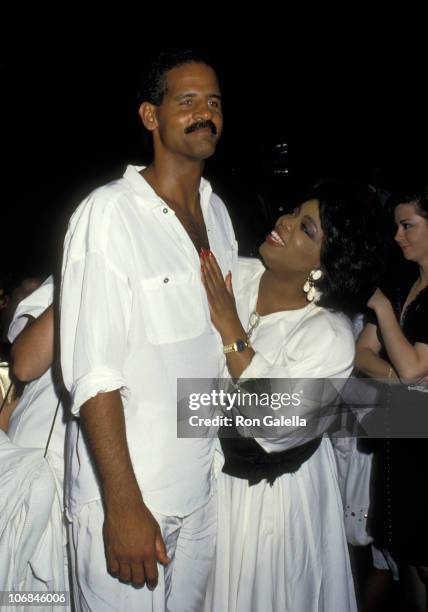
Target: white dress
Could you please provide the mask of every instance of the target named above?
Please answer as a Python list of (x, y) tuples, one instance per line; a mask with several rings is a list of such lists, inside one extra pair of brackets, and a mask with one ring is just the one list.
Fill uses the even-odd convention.
[[(46, 596), (47, 591), (68, 591), (68, 576), (64, 562), (64, 553), (62, 535), (62, 508), (56, 488), (56, 479), (50, 466), (43, 456), (43, 450), (35, 448), (22, 448), (12, 443), (4, 432), (0, 432), (0, 592), (13, 591), (38, 591), (40, 596)], [(28, 609), (28, 606), (7, 606), (9, 599), (4, 595), (4, 608), (0, 603), (0, 608), (6, 611)], [(49, 610), (58, 611), (70, 610), (69, 604), (56, 606), (48, 606)], [(48, 609), (46, 605), (30, 607), (34, 611)]]
[[(344, 530), (342, 504), (338, 486), (335, 459), (329, 439), (324, 437), (317, 451), (293, 474), (285, 474), (276, 479), (272, 487), (265, 479), (250, 487), (247, 480), (220, 474), (218, 481), (219, 516), (216, 558), (207, 594), (205, 612), (356, 612), (355, 595)], [(326, 377), (347, 378), (352, 368), (354, 345), (351, 326), (345, 317), (311, 304), (302, 309), (263, 316), (251, 339), (257, 354), (240, 378), (322, 378)], [(256, 304), (259, 282), (264, 267), (256, 260), (242, 259), (240, 263), (240, 286), (237, 292), (237, 303), (244, 326)], [(274, 439), (256, 439), (267, 452), (280, 451), (308, 442), (298, 427)]]

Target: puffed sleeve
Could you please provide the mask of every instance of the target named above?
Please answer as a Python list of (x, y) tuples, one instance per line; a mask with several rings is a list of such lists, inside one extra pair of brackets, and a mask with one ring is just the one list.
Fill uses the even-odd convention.
[[(242, 374), (238, 382), (241, 392), (257, 390), (259, 395), (264, 392), (277, 401), (282, 397), (294, 398), (287, 407), (277, 406), (273, 411), (270, 404), (261, 414), (258, 406), (258, 413), (264, 422), (260, 428), (251, 427), (251, 432), (244, 428), (237, 430), (244, 436), (252, 435), (266, 452), (278, 452), (304, 443), (323, 434), (336, 417), (340, 400), (340, 391), (352, 371), (355, 349), (351, 324), (345, 317), (320, 310), (319, 315), (307, 321), (300, 330), (300, 340), (291, 352), (288, 348), (286, 338), (273, 363), (257, 352), (252, 361)], [(306, 419), (307, 425), (303, 427), (296, 425), (285, 427), (281, 424), (272, 427), (272, 420), (264, 421), (265, 416), (289, 418), (297, 416), (301, 419)], [(254, 410), (248, 411), (245, 402), (238, 409), (243, 416), (256, 416)]]
[(53, 277), (49, 276), (36, 290), (18, 304), (8, 331), (8, 340), (12, 343), (25, 327), (28, 321), (28, 317), (37, 318), (47, 309), (53, 301), (53, 294), (54, 290)]
[(124, 396), (128, 391), (123, 372), (127, 351), (127, 341), (131, 307), (131, 290), (119, 256), (125, 248), (119, 213), (113, 200), (104, 201), (103, 192), (90, 197), (77, 210), (71, 220), (65, 241), (61, 288), (60, 311), (61, 363), (65, 386), (70, 392), (72, 403), (72, 413), (78, 417), (81, 406), (89, 399), (100, 393), (119, 389)]

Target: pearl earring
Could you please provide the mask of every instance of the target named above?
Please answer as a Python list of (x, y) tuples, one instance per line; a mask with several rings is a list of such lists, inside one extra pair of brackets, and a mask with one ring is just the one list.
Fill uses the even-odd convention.
[(315, 269), (310, 272), (306, 281), (303, 287), (303, 290), (306, 294), (306, 299), (310, 302), (312, 302), (316, 294), (316, 290), (314, 281), (319, 280), (322, 276), (322, 271), (319, 269)]

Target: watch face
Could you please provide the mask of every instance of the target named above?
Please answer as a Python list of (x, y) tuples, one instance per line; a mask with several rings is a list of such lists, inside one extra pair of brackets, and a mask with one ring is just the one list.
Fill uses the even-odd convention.
[(238, 352), (242, 352), (244, 351), (246, 347), (246, 343), (241, 339), (238, 339), (236, 342), (236, 347)]

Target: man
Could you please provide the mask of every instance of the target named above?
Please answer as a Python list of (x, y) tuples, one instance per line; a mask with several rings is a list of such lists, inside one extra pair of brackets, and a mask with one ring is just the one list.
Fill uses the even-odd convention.
[(146, 610), (201, 611), (214, 546), (216, 513), (212, 488), (214, 439), (176, 439), (177, 378), (210, 378), (218, 376), (223, 357), (221, 341), (210, 322), (209, 310), (200, 275), (200, 250), (211, 248), (225, 274), (236, 267), (236, 243), (227, 210), (202, 177), (205, 160), (213, 154), (222, 130), (221, 96), (215, 72), (204, 60), (190, 52), (179, 54), (162, 54), (147, 72), (139, 113), (144, 126), (153, 136), (154, 159), (147, 168), (128, 167), (123, 178), (93, 192), (73, 214), (65, 242), (61, 303), (61, 357), (65, 385), (71, 392), (73, 414), (79, 415), (84, 436), (76, 428), (70, 437), (71, 471), (67, 504), (73, 532), (74, 597), (78, 610)]

